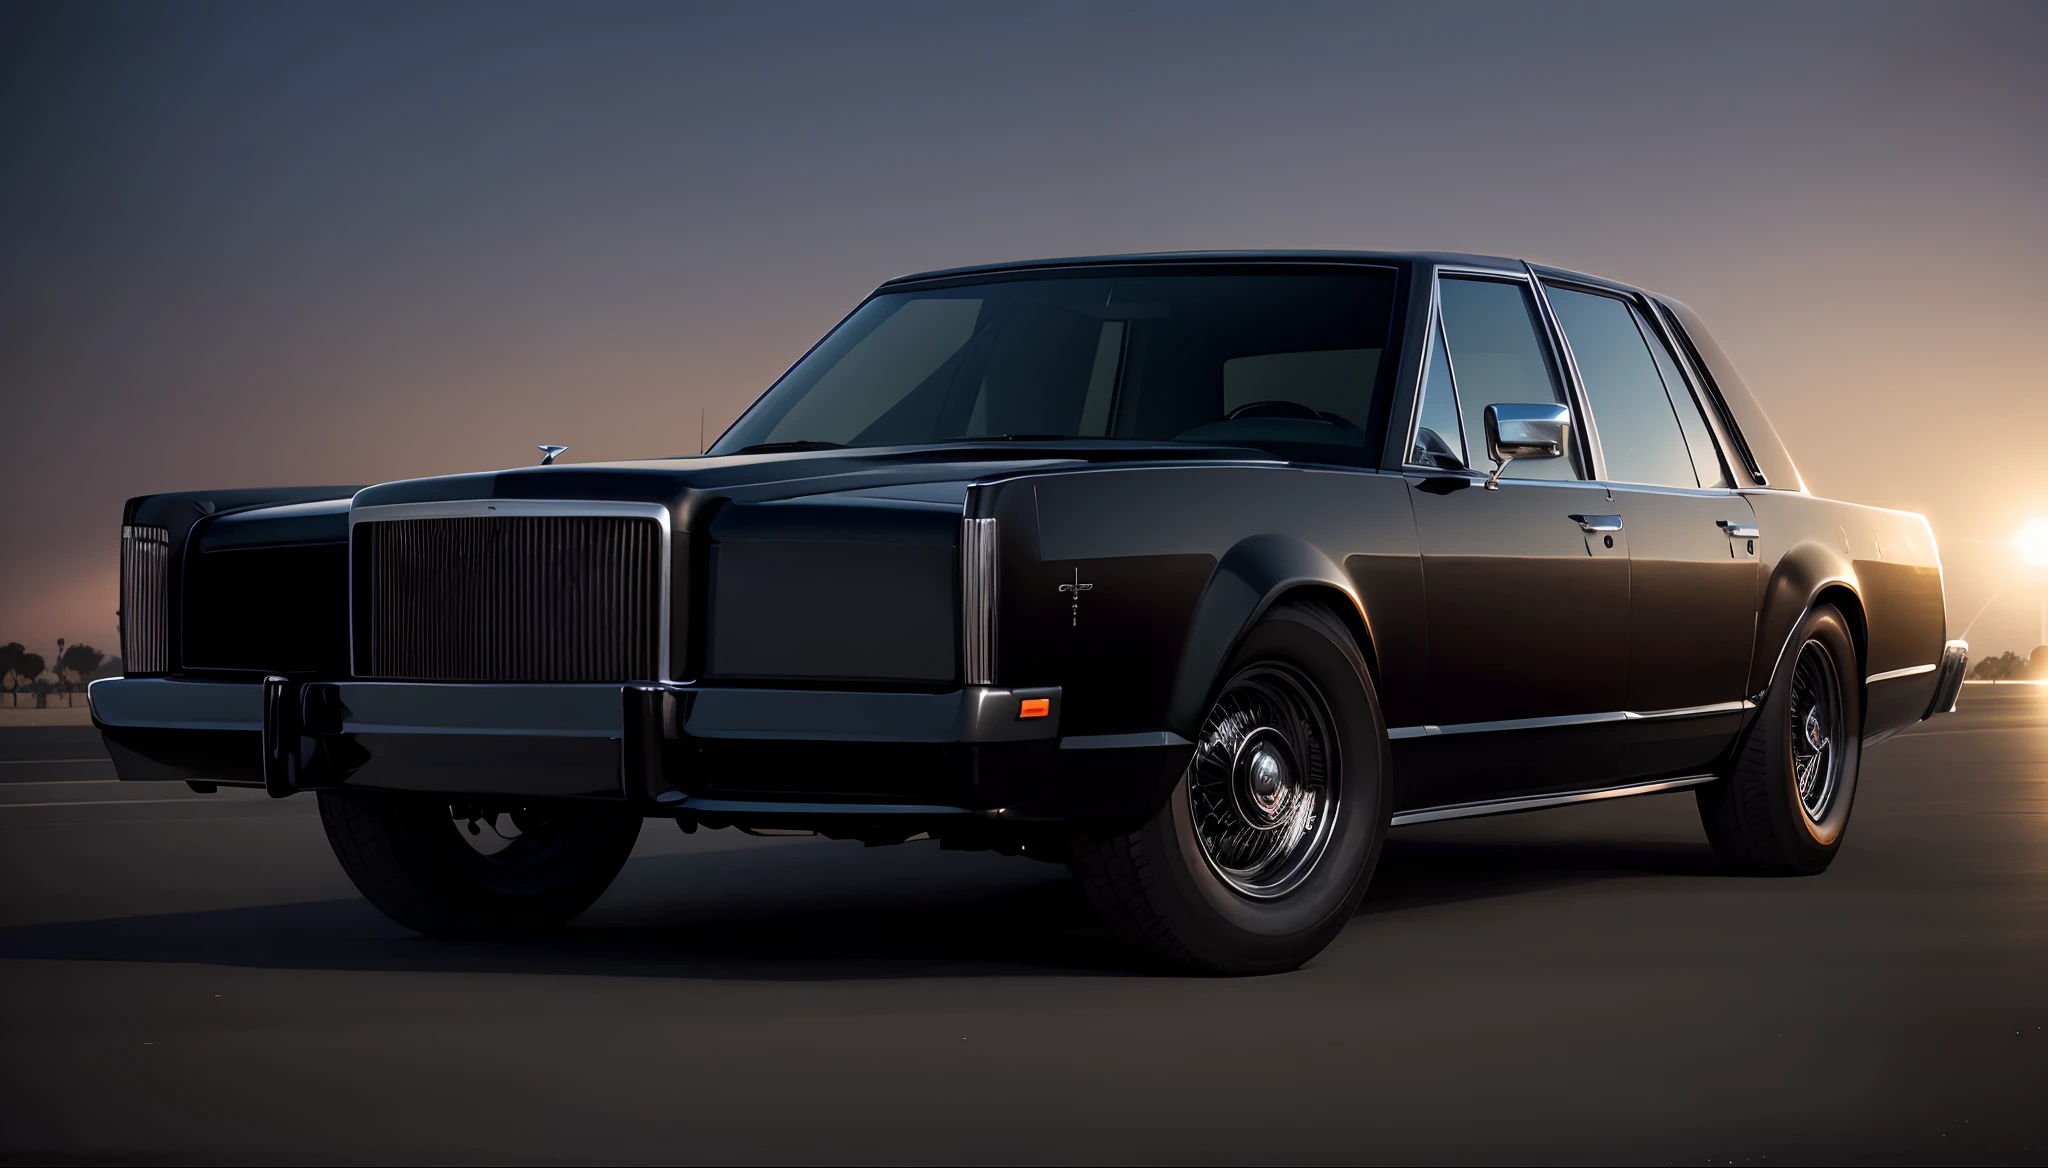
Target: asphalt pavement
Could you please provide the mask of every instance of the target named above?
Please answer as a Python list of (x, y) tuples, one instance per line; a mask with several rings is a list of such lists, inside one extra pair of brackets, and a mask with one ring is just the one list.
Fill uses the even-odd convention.
[(1808, 879), (1739, 879), (1718, 868), (1687, 793), (1397, 830), (1360, 916), (1327, 952), (1296, 974), (1236, 981), (1165, 976), (1135, 963), (1098, 928), (1065, 870), (1023, 858), (678, 830), (652, 821), (618, 885), (564, 937), (534, 944), (430, 942), (390, 925), (355, 894), (329, 853), (312, 801), (118, 782), (89, 728), (0, 728), (0, 1161), (1049, 1161), (2044, 1162), (2048, 1150), (2048, 687), (1969, 685), (1962, 709), (1868, 752), (1846, 849), (1828, 874)]

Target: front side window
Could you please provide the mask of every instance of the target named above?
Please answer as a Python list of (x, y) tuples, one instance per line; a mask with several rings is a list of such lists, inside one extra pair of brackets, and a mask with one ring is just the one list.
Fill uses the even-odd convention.
[(1673, 404), (1628, 303), (1616, 297), (1547, 286), (1548, 299), (1572, 350), (1598, 434), (1609, 481), (1694, 488), (1698, 483)]
[(873, 446), (1016, 438), (1161, 441), (1259, 449), (1282, 457), (1359, 464), (1369, 461), (1366, 434), (1388, 337), (1395, 278), (1388, 269), (1362, 267), (1341, 271), (1026, 277), (878, 295), (867, 302), (763, 396), (713, 448), (712, 453), (802, 445)]
[[(1540, 316), (1528, 285), (1517, 281), (1446, 277), (1439, 282), (1441, 345), (1424, 388), (1416, 448), (1421, 450), (1424, 428), (1473, 470), (1489, 469), (1483, 420), (1485, 406), (1497, 404), (1563, 404), (1565, 399), (1541, 336)], [(1574, 454), (1552, 459), (1518, 459), (1508, 466), (1505, 479), (1566, 480), (1579, 478)], [(1447, 434), (1462, 429), (1463, 451)], [(1443, 454), (1435, 454), (1436, 462), (1422, 465), (1443, 465)], [(1449, 384), (1438, 384), (1439, 368)], [(1455, 408), (1456, 427), (1452, 425), (1451, 408)]]

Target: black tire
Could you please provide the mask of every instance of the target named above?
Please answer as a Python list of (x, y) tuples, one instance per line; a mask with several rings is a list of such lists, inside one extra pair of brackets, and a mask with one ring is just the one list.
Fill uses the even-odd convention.
[[(320, 816), (338, 861), (362, 894), (383, 913), (405, 927), (430, 936), (460, 938), (531, 936), (557, 929), (589, 907), (614, 880), (630, 854), (641, 827), (642, 817), (601, 806), (546, 800), (494, 805), (460, 804), (455, 797), (392, 792), (320, 791)], [(452, 803), (468, 814), (520, 816), (520, 834), (495, 855), (485, 855), (463, 838), (462, 821)]]
[[(1839, 850), (1848, 825), (1859, 771), (1863, 708), (1859, 660), (1847, 621), (1833, 606), (1818, 605), (1800, 621), (1776, 666), (1773, 682), (1728, 779), (1697, 789), (1697, 799), (1704, 827), (1717, 855), (1732, 870), (1753, 875), (1813, 875), (1825, 870)], [(1837, 710), (1826, 714), (1826, 694), (1816, 694), (1816, 681), (1832, 686)], [(1829, 745), (1816, 752), (1816, 736)], [(1802, 790), (1801, 774), (1810, 776)]]
[[(1228, 974), (1272, 973), (1295, 969), (1326, 947), (1353, 916), (1376, 866), (1388, 822), (1388, 750), (1384, 720), (1364, 661), (1350, 632), (1335, 614), (1318, 605), (1278, 606), (1251, 630), (1225, 670), (1192, 763), (1161, 808), (1135, 831), (1080, 835), (1074, 842), (1073, 867), (1090, 899), (1114, 933), (1151, 955), (1190, 970)], [(1306, 777), (1298, 781), (1282, 766), (1283, 786), (1265, 789), (1306, 792), (1323, 783), (1318, 851), (1289, 860), (1279, 851), (1261, 867), (1233, 868), (1216, 854), (1245, 839), (1255, 844), (1229, 854), (1258, 857), (1256, 828), (1234, 834), (1219, 832), (1223, 791), (1239, 801), (1256, 798), (1248, 775), (1258, 771), (1260, 742)], [(1271, 691), (1275, 712), (1293, 708), (1281, 699), (1298, 690), (1297, 741), (1286, 742), (1288, 717), (1273, 717), (1270, 728), (1248, 713)], [(1272, 795), (1278, 807), (1300, 809), (1311, 796)], [(1307, 831), (1297, 826), (1286, 838), (1303, 839)]]

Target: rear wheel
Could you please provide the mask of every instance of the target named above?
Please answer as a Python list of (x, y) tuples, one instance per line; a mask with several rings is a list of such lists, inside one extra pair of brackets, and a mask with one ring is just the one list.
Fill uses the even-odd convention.
[(1839, 849), (1852, 807), (1860, 761), (1862, 707), (1855, 649), (1845, 617), (1825, 604), (1812, 610), (1795, 630), (1776, 669), (1774, 681), (1728, 780), (1700, 788), (1697, 798), (1708, 837), (1723, 862), (1737, 871), (1771, 875), (1806, 875), (1824, 871)]
[(1305, 605), (1277, 607), (1247, 635), (1201, 728), (1193, 759), (1164, 805), (1146, 823), (1129, 833), (1083, 836), (1075, 841), (1073, 867), (1096, 908), (1115, 932), (1145, 951), (1187, 968), (1223, 973), (1267, 973), (1295, 968), (1325, 948), (1353, 915), (1376, 863), (1387, 823), (1385, 730), (1366, 666), (1346, 626), (1326, 608)]
[(551, 800), (497, 800), (391, 792), (341, 790), (319, 792), (320, 816), (339, 862), (365, 898), (397, 923), (427, 935), (451, 937), (528, 936), (559, 928), (591, 905), (615, 879), (634, 846), (643, 819), (610, 807)]

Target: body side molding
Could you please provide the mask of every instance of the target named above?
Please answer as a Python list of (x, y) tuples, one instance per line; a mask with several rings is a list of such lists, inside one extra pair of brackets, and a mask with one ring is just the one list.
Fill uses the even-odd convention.
[(1696, 775), (1614, 787), (1422, 808), (1395, 814), (1390, 823), (1394, 826), (1504, 814), (1588, 802), (1650, 794), (1689, 788), (1716, 781), (1718, 775)]

